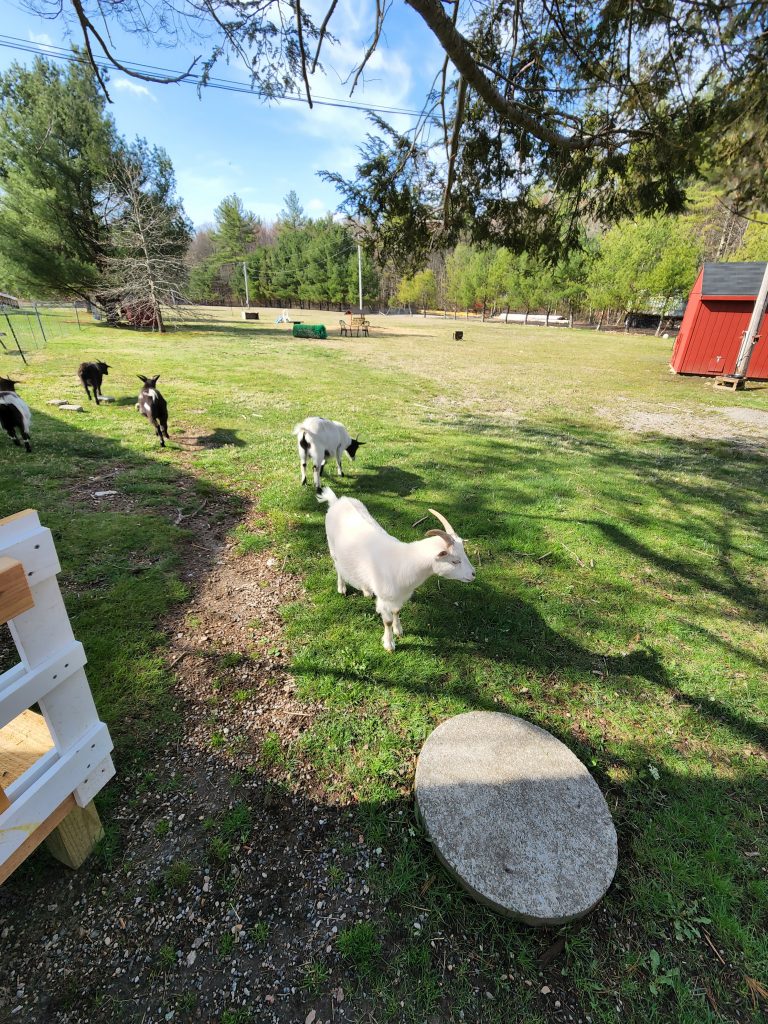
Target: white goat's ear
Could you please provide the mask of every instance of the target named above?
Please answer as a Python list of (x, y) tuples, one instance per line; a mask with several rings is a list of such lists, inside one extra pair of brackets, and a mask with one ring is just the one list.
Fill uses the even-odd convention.
[(449, 546), (452, 546), (454, 542), (454, 538), (443, 530), (435, 529), (427, 531), (426, 536), (438, 536), (442, 538)]
[(437, 558), (444, 558), (448, 556), (450, 551), (444, 550), (437, 555)]

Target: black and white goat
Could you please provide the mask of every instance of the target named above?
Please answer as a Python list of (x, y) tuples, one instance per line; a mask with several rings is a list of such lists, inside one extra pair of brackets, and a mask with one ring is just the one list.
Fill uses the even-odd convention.
[(168, 419), (168, 412), (167, 403), (155, 385), (160, 375), (149, 378), (142, 375), (137, 375), (144, 385), (139, 393), (136, 407), (139, 412), (146, 417), (157, 433), (161, 446), (165, 447), (165, 438), (169, 438), (167, 425)]
[(294, 427), (292, 433), (297, 437), (301, 468), (301, 485), (307, 484), (306, 467), (308, 457), (312, 460), (315, 490), (319, 487), (319, 480), (323, 473), (325, 462), (333, 454), (336, 458), (338, 475), (343, 477), (342, 458), (344, 450), (353, 461), (357, 451), (364, 443), (352, 438), (344, 426), (338, 422), (319, 417), (308, 417)]
[(21, 447), (21, 441), (17, 434), (17, 430), (23, 440), (27, 452), (31, 452), (30, 436), (31, 420), (31, 411), (27, 403), (15, 393), (15, 387), (16, 381), (0, 376), (0, 429), (6, 432), (16, 446)]
[(108, 375), (109, 364), (102, 361), (80, 363), (78, 370), (78, 376), (86, 392), (89, 402), (91, 399), (91, 394), (89, 390), (89, 384), (93, 391), (93, 396), (98, 406), (101, 393), (102, 377)]

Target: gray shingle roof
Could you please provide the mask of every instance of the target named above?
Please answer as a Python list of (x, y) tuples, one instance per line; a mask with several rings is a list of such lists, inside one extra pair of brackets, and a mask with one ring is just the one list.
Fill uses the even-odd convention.
[(703, 276), (702, 293), (703, 297), (723, 295), (756, 297), (759, 289), (766, 266), (766, 262), (735, 262), (731, 263), (705, 263)]

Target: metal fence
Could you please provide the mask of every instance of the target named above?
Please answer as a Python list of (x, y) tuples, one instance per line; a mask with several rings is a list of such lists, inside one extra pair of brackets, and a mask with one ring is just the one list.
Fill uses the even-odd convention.
[(43, 349), (50, 340), (59, 338), (74, 329), (81, 329), (83, 321), (90, 318), (85, 303), (20, 302), (16, 305), (2, 302), (0, 297), (0, 356), (13, 356), (27, 363), (27, 354)]

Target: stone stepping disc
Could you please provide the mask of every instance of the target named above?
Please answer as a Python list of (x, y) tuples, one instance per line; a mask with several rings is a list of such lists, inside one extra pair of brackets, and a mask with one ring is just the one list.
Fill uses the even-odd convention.
[(580, 918), (594, 908), (610, 886), (617, 866), (617, 838), (604, 796), (585, 767), (565, 745), (543, 729), (509, 714), (479, 711), (459, 715), (442, 723), (427, 739), (417, 760), (415, 794), (418, 815), (440, 861), (454, 878), (480, 902), (501, 913), (533, 925), (558, 925)]

